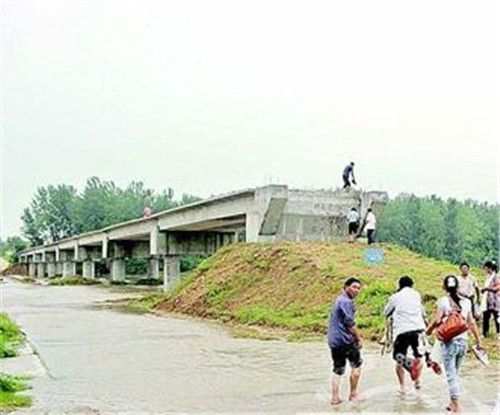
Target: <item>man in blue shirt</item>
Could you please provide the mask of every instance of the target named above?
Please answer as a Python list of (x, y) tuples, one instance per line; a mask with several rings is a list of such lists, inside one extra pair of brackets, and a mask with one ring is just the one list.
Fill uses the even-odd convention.
[(356, 183), (353, 170), (355, 164), (356, 163), (352, 162), (344, 168), (342, 176), (344, 184), (343, 189), (344, 189), (351, 186), (351, 182), (350, 182), (349, 178), (350, 174), (352, 177), (352, 183), (356, 185)]
[(337, 298), (332, 306), (328, 330), (328, 344), (330, 348), (333, 365), (332, 394), (331, 404), (336, 405), (342, 402), (339, 393), (341, 377), (345, 372), (346, 364), (346, 360), (349, 360), (351, 366), (350, 383), (350, 392), (349, 399), (352, 403), (361, 400), (357, 391), (357, 387), (360, 380), (362, 360), (360, 352), (361, 344), (361, 339), (358, 332), (355, 327), (355, 310), (353, 301), (361, 289), (361, 282), (355, 278), (350, 278), (345, 282), (343, 291)]

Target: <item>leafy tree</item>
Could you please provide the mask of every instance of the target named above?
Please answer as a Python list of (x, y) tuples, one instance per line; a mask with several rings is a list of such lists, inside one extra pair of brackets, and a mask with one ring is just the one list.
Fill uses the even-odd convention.
[(22, 218), (24, 222), (23, 230), (26, 237), (31, 241), (40, 242), (52, 242), (75, 234), (74, 207), (76, 199), (76, 189), (72, 186), (64, 185), (50, 186), (38, 188), (31, 202), (30, 206), (24, 212)]
[(31, 208), (24, 208), (23, 214), (21, 218), (23, 222), (22, 232), (28, 239), (31, 245), (34, 246), (42, 244), (43, 240), (40, 235), (39, 230), (40, 225), (35, 219), (30, 209)]
[(463, 260), (475, 265), (480, 265), (487, 259), (497, 258), (499, 249), (498, 239), (499, 225), (499, 206), (470, 200), (462, 202), (450, 198), (446, 202), (435, 196), (419, 198), (413, 195), (402, 194), (389, 202), (379, 220), (379, 240), (401, 245), (425, 255), (440, 259), (445, 259), (457, 264)]
[(415, 249), (427, 256), (442, 256), (443, 254), (445, 243), (445, 230), (446, 226), (444, 218), (444, 207), (443, 202), (438, 198), (433, 196), (429, 199), (424, 199), (417, 214), (419, 218), (419, 223), (420, 227), (418, 236), (417, 245)]
[(83, 193), (78, 194), (75, 188), (67, 185), (49, 186), (39, 188), (32, 199), (29, 207), (25, 209), (22, 217), (23, 223), (23, 232), (32, 245), (39, 245), (43, 243), (55, 241), (65, 237), (80, 233), (99, 229), (128, 220), (141, 217), (144, 206), (149, 206), (155, 213), (184, 204), (199, 200), (196, 196), (183, 194), (181, 201), (173, 201), (174, 191), (168, 188), (158, 193), (151, 189), (146, 188), (141, 181), (133, 181), (123, 189), (117, 186), (111, 181), (103, 181), (97, 177), (92, 177), (87, 180)]
[(1, 257), (11, 264), (17, 262), (17, 254), (28, 247), (29, 243), (25, 240), (17, 236), (8, 237), (5, 241), (0, 240), (0, 247)]

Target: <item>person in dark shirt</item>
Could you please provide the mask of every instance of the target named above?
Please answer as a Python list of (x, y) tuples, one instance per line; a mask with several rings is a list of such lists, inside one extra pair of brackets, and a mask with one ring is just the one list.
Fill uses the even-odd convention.
[(362, 360), (360, 352), (361, 344), (361, 339), (358, 332), (355, 327), (355, 310), (353, 301), (361, 289), (361, 282), (355, 278), (350, 278), (345, 282), (343, 291), (337, 298), (332, 306), (328, 330), (328, 343), (333, 363), (332, 393), (331, 404), (336, 405), (342, 402), (339, 393), (341, 377), (345, 372), (346, 364), (346, 360), (349, 360), (351, 367), (349, 401), (354, 402), (361, 400), (357, 388), (361, 374), (361, 370)]
[(350, 187), (351, 185), (349, 178), (350, 174), (352, 177), (352, 183), (356, 185), (356, 181), (354, 175), (354, 171), (353, 171), (355, 163), (353, 162), (352, 162), (344, 168), (342, 176), (344, 184), (343, 189)]

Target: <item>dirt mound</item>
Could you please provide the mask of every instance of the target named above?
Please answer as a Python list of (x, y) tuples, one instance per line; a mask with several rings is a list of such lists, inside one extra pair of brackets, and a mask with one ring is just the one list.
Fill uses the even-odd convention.
[(210, 258), (201, 263), (199, 267), (168, 294), (167, 299), (158, 303), (156, 309), (213, 318), (246, 324), (288, 329), (296, 331), (321, 333), (325, 331), (332, 300), (339, 294), (346, 279), (352, 276), (358, 277), (363, 283), (363, 288), (357, 299), (358, 325), (373, 340), (382, 333), (384, 325), (382, 310), (389, 295), (395, 291), (399, 277), (408, 274), (415, 280), (416, 287), (422, 294), (429, 312), (433, 310), (436, 298), (441, 296), (441, 283), (443, 276), (456, 271), (456, 265), (423, 257), (408, 250), (390, 245), (377, 245), (380, 262), (374, 263), (367, 259), (367, 254), (372, 253), (366, 245), (358, 243), (313, 243), (238, 244), (225, 247)]
[(23, 266), (20, 264), (15, 264), (10, 266), (9, 266), (3, 270), (0, 274), (3, 275), (23, 275), (24, 273)]

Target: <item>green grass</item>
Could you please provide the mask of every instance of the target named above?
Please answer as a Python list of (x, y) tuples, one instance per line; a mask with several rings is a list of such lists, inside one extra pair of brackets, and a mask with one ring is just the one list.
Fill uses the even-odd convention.
[(89, 285), (100, 284), (99, 280), (94, 279), (84, 278), (80, 276), (68, 276), (66, 277), (60, 277), (54, 278), (49, 280), (49, 285), (59, 286), (74, 285)]
[(32, 403), (32, 398), (28, 396), (16, 393), (30, 388), (27, 382), (30, 377), (22, 376), (16, 376), (10, 375), (0, 372), (0, 412), (10, 412), (22, 407), (29, 407)]
[[(30, 406), (32, 402), (31, 397), (17, 394), (17, 392), (25, 390), (29, 388), (27, 381), (30, 377), (22, 376), (16, 376), (10, 375), (0, 372), (0, 413), (13, 411), (17, 408)], [(20, 329), (11, 319), (6, 313), (0, 313), (0, 358), (7, 358), (17, 356), (19, 347), (25, 342), (25, 337)]]
[[(367, 245), (360, 243), (332, 243), (320, 242), (300, 243), (285, 242), (272, 244), (236, 244), (225, 247), (203, 262), (164, 296), (146, 298), (143, 304), (147, 309), (182, 313), (220, 320), (245, 337), (268, 338), (283, 338), (297, 340), (320, 337), (325, 335), (332, 301), (340, 294), (344, 281), (353, 275), (362, 281), (362, 289), (355, 301), (357, 324), (365, 340), (378, 340), (382, 335), (385, 325), (382, 311), (390, 295), (396, 291), (399, 278), (403, 275), (410, 275), (415, 282), (415, 287), (420, 293), (429, 318), (435, 314), (437, 299), (444, 295), (441, 287), (444, 276), (458, 273), (458, 266), (447, 262), (428, 258), (404, 248), (387, 244), (376, 244), (384, 253), (384, 262), (380, 264), (368, 264), (364, 261)], [(484, 277), (481, 270), (473, 267), (472, 274), (481, 282)], [(488, 349), (493, 357), (497, 355), (491, 344)]]
[(129, 311), (137, 313), (147, 313), (153, 311), (155, 307), (160, 301), (164, 300), (165, 294), (155, 293), (139, 298), (135, 298), (131, 299), (125, 304), (125, 308)]
[(17, 325), (11, 320), (7, 313), (0, 313), (0, 358), (11, 357), (18, 355), (18, 349), (23, 343), (25, 338), (24, 335)]

